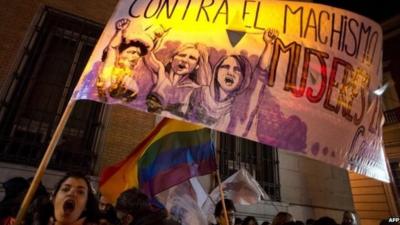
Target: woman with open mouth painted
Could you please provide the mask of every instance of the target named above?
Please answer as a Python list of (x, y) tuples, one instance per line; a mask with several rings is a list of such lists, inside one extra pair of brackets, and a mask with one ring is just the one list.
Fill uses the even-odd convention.
[(186, 116), (189, 120), (202, 122), (209, 125), (213, 125), (219, 128), (227, 128), (230, 123), (232, 107), (234, 103), (235, 97), (244, 92), (249, 85), (252, 75), (251, 63), (242, 55), (226, 55), (219, 60), (214, 67), (212, 75), (211, 85), (195, 89), (190, 97), (188, 109)]
[[(97, 200), (92, 190), (88, 179), (83, 174), (77, 173), (69, 173), (59, 181), (51, 197), (51, 202), (53, 206), (53, 216), (48, 219), (46, 224), (53, 225), (91, 225), (98, 224), (97, 220), (99, 213)], [(39, 224), (45, 224), (43, 220)]]
[(153, 51), (144, 57), (145, 64), (153, 72), (153, 77), (154, 85), (146, 100), (147, 108), (148, 112), (166, 113), (167, 116), (170, 113), (174, 115), (182, 116), (187, 107), (187, 103), (191, 92), (196, 88), (209, 85), (210, 81), (211, 68), (208, 62), (208, 52), (207, 47), (201, 44), (186, 43), (179, 46), (173, 53), (167, 64), (165, 65), (158, 59)]
[[(210, 86), (203, 86), (194, 90), (189, 99), (189, 103), (184, 117), (189, 120), (206, 124), (220, 130), (226, 131), (233, 134), (235, 130), (243, 130), (249, 126), (249, 118), (253, 119), (249, 111), (251, 108), (250, 103), (252, 99), (253, 90), (257, 83), (263, 83), (269, 73), (268, 68), (268, 64), (273, 53), (268, 46), (277, 38), (277, 31), (270, 29), (264, 31), (263, 37), (265, 44), (264, 48), (259, 56), (253, 55), (247, 55), (246, 50), (239, 54), (223, 55), (213, 66), (212, 78)], [(252, 62), (248, 61), (251, 57)], [(260, 80), (263, 82), (256, 82)]]

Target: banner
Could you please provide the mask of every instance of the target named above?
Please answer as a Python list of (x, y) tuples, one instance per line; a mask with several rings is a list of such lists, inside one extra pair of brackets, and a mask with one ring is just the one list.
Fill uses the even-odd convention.
[[(232, 200), (235, 204), (246, 205), (256, 204), (262, 200), (270, 200), (270, 197), (266, 194), (264, 190), (252, 175), (246, 170), (246, 169), (242, 168), (236, 172), (221, 183), (225, 198)], [(203, 203), (202, 208), (203, 212), (207, 215), (208, 221), (213, 224), (215, 224), (214, 212), (216, 205), (221, 199), (220, 191), (218, 186), (209, 194), (209, 198)]]
[(389, 181), (383, 150), (382, 135), (382, 113), (381, 98), (376, 90), (380, 88), (382, 71), (382, 31), (378, 24), (364, 17), (348, 11), (318, 4), (279, 1), (205, 0), (121, 0), (97, 44), (74, 93), (74, 99), (88, 99), (111, 104), (121, 104), (143, 111), (156, 113), (162, 116), (199, 123), (211, 128), (284, 149), (384, 181)]
[(202, 212), (201, 207), (202, 203), (206, 200), (208, 195), (206, 193), (199, 182), (198, 182), (196, 177), (184, 182), (169, 189), (167, 195), (165, 202), (163, 202), (170, 215), (178, 222), (183, 225), (208, 225), (207, 216)]

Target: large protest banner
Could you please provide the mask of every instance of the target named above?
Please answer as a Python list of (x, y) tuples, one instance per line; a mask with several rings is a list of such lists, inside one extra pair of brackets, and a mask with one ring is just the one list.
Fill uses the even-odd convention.
[(381, 97), (377, 94), (381, 81), (382, 31), (378, 24), (364, 17), (348, 11), (317, 4), (276, 1), (210, 0), (121, 0), (107, 25), (92, 54), (73, 96), (74, 99), (88, 99), (111, 104), (121, 104), (143, 111), (156, 113), (163, 116), (202, 124), (211, 128), (284, 149), (384, 181), (389, 181), (383, 148), (382, 133), (382, 116)]

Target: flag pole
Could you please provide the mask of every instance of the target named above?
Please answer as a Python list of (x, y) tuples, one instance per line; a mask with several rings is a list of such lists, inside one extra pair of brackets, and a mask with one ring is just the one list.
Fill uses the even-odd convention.
[(38, 168), (29, 188), (27, 193), (25, 196), (17, 215), (15, 225), (21, 225), (29, 206), (42, 178), (50, 160), (54, 152), (54, 150), (61, 136), (62, 132), (65, 127), (67, 121), (77, 101), (70, 99), (67, 105), (55, 131)]
[(222, 186), (220, 177), (219, 172), (217, 169), (216, 176), (217, 174), (217, 179), (219, 187), (219, 191), (220, 191), (222, 207), (223, 207), (224, 216), (226, 223), (226, 224), (230, 224), (229, 223), (226, 207), (224, 199), (225, 201), (225, 199)]
[[(222, 206), (224, 214), (224, 217), (227, 225), (229, 222), (226, 209), (225, 201), (224, 201), (225, 199), (222, 186), (220, 177), (219, 172), (219, 163), (217, 163), (217, 168), (216, 173), (218, 185), (220, 193)], [(213, 130), (210, 131), (213, 133), (212, 137), (216, 138), (214, 140), (216, 146), (219, 146), (219, 136), (217, 132), (213, 132)], [(217, 162), (220, 162), (220, 154), (217, 154), (217, 151), (215, 151), (215, 158)], [(220, 148), (216, 149), (219, 150), (219, 149)]]

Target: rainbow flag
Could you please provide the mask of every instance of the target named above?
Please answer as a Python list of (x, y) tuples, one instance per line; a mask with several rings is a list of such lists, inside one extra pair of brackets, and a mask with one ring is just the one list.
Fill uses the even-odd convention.
[(180, 121), (169, 119), (163, 119), (141, 143), (122, 161), (112, 166), (104, 168), (100, 177), (100, 192), (111, 201), (115, 202), (121, 192), (132, 187), (137, 187), (149, 196), (153, 196), (173, 186), (183, 182), (192, 177), (208, 174), (216, 170), (215, 150), (211, 137), (209, 129), (196, 125)]

